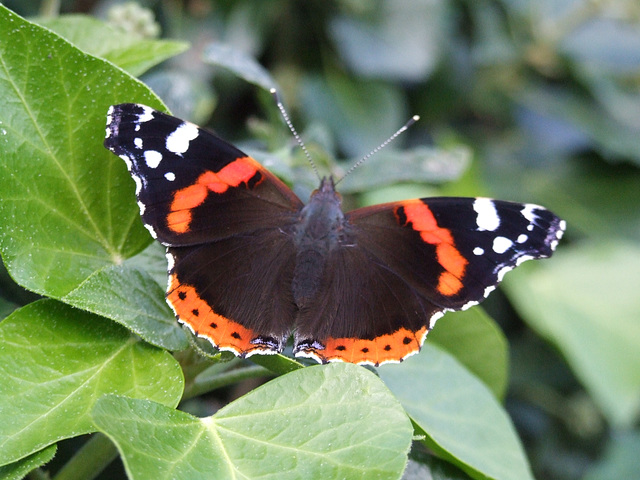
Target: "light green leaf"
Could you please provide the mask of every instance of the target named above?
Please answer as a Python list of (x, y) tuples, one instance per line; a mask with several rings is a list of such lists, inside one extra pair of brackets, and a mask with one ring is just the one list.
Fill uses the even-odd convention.
[(273, 88), (276, 88), (276, 83), (267, 70), (259, 64), (257, 60), (244, 52), (233, 47), (222, 43), (211, 43), (206, 48), (203, 54), (203, 59), (210, 64), (221, 66), (229, 70), (239, 77), (268, 91)]
[[(114, 273), (110, 268), (143, 249), (151, 240), (141, 223), (133, 195), (134, 185), (123, 162), (102, 147), (107, 110), (110, 105), (126, 101), (139, 101), (158, 108), (163, 106), (149, 89), (114, 66), (84, 53), (45, 28), (27, 22), (0, 5), (0, 176), (8, 181), (0, 182), (0, 249), (7, 269), (15, 281), (29, 290), (89, 308), (98, 295), (104, 294), (103, 305), (121, 297), (123, 291), (136, 289), (138, 277), (130, 274), (116, 281), (104, 272)], [(122, 313), (98, 310), (124, 324)], [(109, 283), (119, 283), (114, 291), (108, 291)], [(127, 289), (126, 281), (133, 281)]]
[(507, 387), (508, 379), (508, 366), (509, 358), (507, 341), (497, 324), (479, 306), (469, 310), (457, 312), (451, 312), (437, 322), (433, 330), (429, 333), (427, 340), (446, 350), (487, 385), (498, 399), (503, 399)]
[(54, 456), (57, 449), (57, 445), (52, 445), (42, 450), (34, 453), (15, 462), (0, 467), (0, 479), (5, 480), (20, 480), (26, 477), (27, 474), (33, 470), (49, 462)]
[(228, 405), (211, 417), (199, 419), (154, 403), (113, 396), (103, 398), (94, 407), (93, 416), (102, 431), (116, 443), (131, 479), (226, 479), (230, 478), (327, 479), (399, 479), (404, 469), (413, 431), (408, 418), (397, 401), (375, 375), (363, 368), (349, 364), (332, 364), (298, 370), (273, 380)]
[(620, 426), (631, 426), (640, 415), (640, 323), (637, 316), (640, 311), (640, 297), (637, 292), (640, 281), (640, 248), (634, 244), (611, 240), (607, 243), (598, 242), (558, 251), (553, 260), (532, 268), (525, 266), (509, 276), (504, 285), (518, 310), (531, 327), (555, 344), (562, 352), (572, 369), (590, 392), (609, 421)]
[[(340, 185), (341, 193), (366, 192), (401, 182), (422, 183), (440, 183), (457, 180), (468, 166), (471, 160), (471, 150), (460, 146), (448, 150), (426, 147), (418, 147), (411, 150), (405, 150), (401, 151), (388, 148), (377, 153), (366, 161), (366, 164), (355, 173), (348, 176)], [(351, 165), (359, 159), (353, 159), (344, 164)]]
[(474, 478), (502, 480), (517, 480), (534, 479), (518, 437), (507, 413), (486, 386), (446, 352), (426, 341), (420, 354), (411, 357), (404, 361), (401, 367), (390, 365), (378, 367), (379, 375), (400, 401), (411, 418), (427, 435), (426, 444), (439, 455), (455, 464)]
[(0, 457), (0, 464), (13, 462), (59, 440), (90, 432), (95, 430), (89, 412), (95, 400), (107, 393), (117, 393), (140, 398), (147, 398), (175, 407), (181, 396), (184, 382), (179, 365), (167, 352), (144, 343), (116, 324), (101, 317), (78, 310), (53, 300), (40, 300), (16, 311), (0, 323)]
[(637, 478), (640, 468), (640, 457), (637, 452), (640, 452), (640, 433), (637, 431), (629, 431), (627, 432), (615, 432), (605, 451), (602, 459), (592, 467), (588, 471), (583, 480), (600, 480), (623, 479), (630, 479)]
[(173, 314), (165, 300), (164, 290), (143, 270), (122, 266), (110, 266), (97, 272), (91, 276), (77, 288), (60, 299), (66, 303), (110, 318), (125, 326), (150, 343), (173, 351), (187, 349), (188, 341), (184, 332), (178, 325)]
[(65, 15), (52, 18), (38, 19), (38, 23), (52, 30), (79, 48), (87, 53), (107, 59), (135, 76), (139, 76), (157, 64), (188, 49), (189, 43), (171, 40), (143, 39), (131, 34), (120, 31), (101, 21), (84, 15)]

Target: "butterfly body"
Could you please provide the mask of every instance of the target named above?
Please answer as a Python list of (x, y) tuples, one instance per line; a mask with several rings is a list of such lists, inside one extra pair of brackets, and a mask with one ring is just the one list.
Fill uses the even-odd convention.
[(324, 178), (306, 206), (287, 186), (252, 158), (210, 133), (184, 121), (140, 105), (122, 104), (109, 109), (105, 146), (125, 160), (136, 185), (142, 220), (155, 238), (166, 246), (170, 272), (166, 298), (179, 321), (220, 349), (242, 356), (281, 353), (291, 333), (294, 339), (294, 354), (321, 362), (340, 361), (377, 365), (401, 360), (418, 351), (431, 327), (447, 311), (467, 308), (483, 300), (501, 280), (504, 273), (525, 260), (551, 256), (565, 228), (564, 222), (543, 207), (481, 198), (431, 198), (394, 202), (344, 212), (332, 178)]

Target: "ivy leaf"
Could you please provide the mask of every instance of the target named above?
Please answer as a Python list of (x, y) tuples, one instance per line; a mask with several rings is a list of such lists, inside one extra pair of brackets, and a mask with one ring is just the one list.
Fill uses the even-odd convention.
[(25, 478), (29, 472), (49, 462), (54, 456), (57, 449), (57, 445), (52, 445), (42, 450), (34, 453), (15, 462), (0, 467), (0, 478), (4, 480), (21, 480)]
[(154, 66), (188, 49), (189, 43), (172, 40), (144, 39), (130, 34), (126, 34), (97, 19), (82, 15), (63, 15), (53, 18), (46, 18), (38, 19), (38, 23), (54, 31), (85, 52), (108, 60), (122, 68), (134, 76), (139, 76)]
[(59, 440), (95, 431), (89, 412), (94, 402), (105, 393), (117, 393), (140, 398), (147, 398), (171, 406), (177, 405), (182, 393), (184, 381), (178, 363), (168, 352), (144, 343), (118, 325), (101, 317), (71, 307), (50, 299), (34, 302), (14, 312), (0, 324), (0, 433), (0, 465), (16, 461)]
[(427, 341), (420, 353), (405, 360), (400, 369), (391, 365), (378, 367), (379, 375), (400, 401), (417, 426), (425, 432), (427, 446), (444, 458), (449, 460), (474, 478), (501, 480), (534, 480), (521, 444), (507, 413), (484, 384), (457, 362), (454, 357)]
[(122, 456), (130, 479), (263, 478), (293, 479), (304, 478), (340, 479), (345, 478), (399, 479), (404, 469), (413, 431), (411, 424), (399, 403), (375, 375), (363, 368), (350, 364), (333, 364), (306, 368), (278, 377), (221, 409), (213, 417), (197, 418), (152, 402), (113, 396), (103, 397), (93, 409), (93, 418), (102, 431), (114, 441)]
[[(15, 281), (29, 290), (84, 308), (96, 307), (94, 311), (129, 326), (154, 344), (176, 349), (187, 347), (186, 339), (177, 326), (167, 327), (167, 309), (159, 314), (157, 306), (149, 311), (154, 318), (164, 318), (157, 327), (140, 328), (137, 318), (123, 315), (123, 310), (138, 310), (137, 299), (121, 293), (139, 289), (140, 275), (112, 268), (145, 248), (152, 241), (140, 220), (133, 193), (134, 185), (123, 162), (102, 146), (108, 107), (113, 104), (136, 100), (162, 110), (162, 104), (147, 87), (107, 62), (84, 53), (49, 30), (26, 21), (0, 5), (0, 159), (0, 175), (7, 180), (0, 183), (0, 248), (7, 270)], [(154, 304), (147, 296), (146, 305)], [(100, 295), (100, 308), (95, 302)]]
[(508, 380), (509, 353), (507, 340), (497, 324), (479, 306), (465, 311), (451, 312), (437, 322), (435, 327), (428, 335), (427, 340), (446, 350), (487, 385), (498, 399), (502, 399), (506, 391)]
[(611, 423), (627, 428), (635, 424), (640, 415), (640, 325), (638, 318), (640, 303), (637, 288), (640, 283), (640, 249), (636, 244), (611, 238), (607, 241), (587, 243), (568, 251), (560, 250), (552, 261), (533, 267), (527, 266), (512, 274), (504, 285), (519, 312), (535, 330), (558, 346), (572, 369), (590, 392), (594, 400)]

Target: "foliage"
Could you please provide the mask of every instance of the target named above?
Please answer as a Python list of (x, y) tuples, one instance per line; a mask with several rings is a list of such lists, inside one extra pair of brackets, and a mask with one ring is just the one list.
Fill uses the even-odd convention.
[[(527, 479), (622, 478), (639, 469), (637, 451), (640, 410), (640, 298), (637, 294), (640, 227), (640, 108), (640, 10), (634, 1), (593, 2), (588, 0), (471, 2), (438, 0), (302, 2), (244, 0), (237, 2), (153, 2), (168, 41), (143, 36), (158, 29), (144, 9), (127, 6), (111, 17), (134, 29), (125, 32), (105, 20), (110, 2), (93, 2), (95, 16), (65, 15), (27, 21), (16, 14), (46, 12), (53, 2), (7, 2), (0, 10), (0, 251), (5, 269), (0, 282), (0, 436), (0, 477), (11, 478), (54, 472), (54, 478), (92, 478), (119, 453), (123, 465), (104, 478), (230, 478), (260, 478), (421, 478)], [(283, 356), (239, 361), (225, 354), (197, 355), (208, 346), (194, 343), (176, 324), (163, 298), (166, 265), (163, 253), (140, 224), (133, 184), (122, 161), (102, 148), (107, 107), (115, 103), (140, 102), (215, 128), (307, 196), (316, 182), (266, 90), (277, 86), (320, 169), (338, 174), (418, 112), (423, 120), (344, 181), (345, 202), (354, 205), (433, 194), (484, 195), (543, 204), (567, 220), (570, 230), (553, 259), (518, 268), (487, 303), (488, 315), (478, 308), (441, 318), (418, 357), (371, 372), (352, 365), (304, 366)], [(267, 383), (236, 398), (255, 376)]]

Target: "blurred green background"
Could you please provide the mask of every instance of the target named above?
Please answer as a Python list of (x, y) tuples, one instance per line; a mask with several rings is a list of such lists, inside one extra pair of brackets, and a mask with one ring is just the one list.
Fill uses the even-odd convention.
[[(506, 404), (526, 448), (537, 479), (640, 479), (640, 163), (640, 3), (636, 0), (517, 0), (473, 1), (417, 0), (267, 1), (149, 0), (133, 5), (107, 0), (44, 1), (18, 0), (3, 3), (24, 16), (88, 13), (145, 35), (188, 40), (193, 48), (142, 77), (178, 116), (209, 126), (249, 151), (259, 143), (294, 147), (266, 92), (254, 85), (276, 84), (295, 123), (322, 170), (338, 174), (385, 139), (415, 113), (423, 119), (388, 149), (360, 168), (344, 184), (343, 193), (353, 194), (349, 201), (360, 204), (431, 195), (481, 195), (545, 205), (568, 222), (568, 232), (553, 259), (524, 266), (507, 276), (502, 288), (485, 303), (488, 313), (501, 325), (510, 343), (511, 375)], [(303, 199), (316, 184), (315, 177), (300, 155), (298, 163), (282, 164), (277, 158), (257, 157), (292, 184)], [(251, 56), (258, 59), (267, 71), (252, 70)]]

